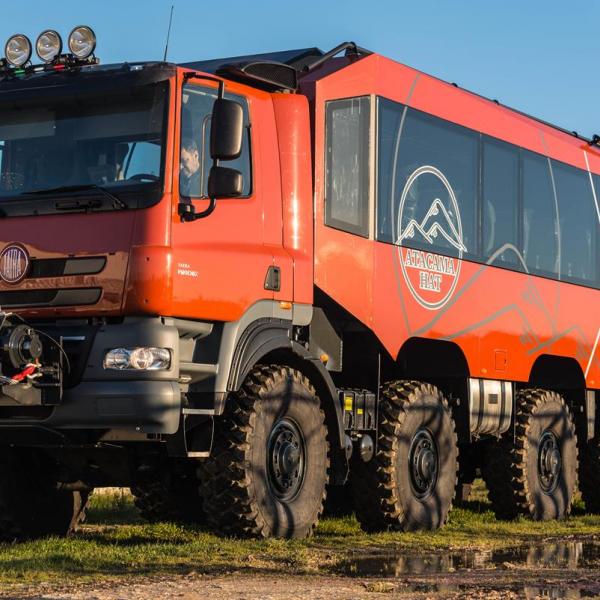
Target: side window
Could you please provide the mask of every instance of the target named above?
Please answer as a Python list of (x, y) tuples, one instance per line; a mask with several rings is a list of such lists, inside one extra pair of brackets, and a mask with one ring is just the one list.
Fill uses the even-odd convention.
[(557, 191), (559, 211), (561, 239), (561, 279), (568, 281), (589, 285), (596, 285), (596, 239), (598, 227), (598, 223), (592, 190), (588, 173), (565, 164), (553, 161), (553, 170)]
[(461, 252), (465, 258), (478, 257), (477, 214), (478, 154), (479, 137), (477, 133), (410, 108), (402, 119), (403, 106), (380, 98), (378, 164), (378, 240), (434, 251), (441, 254), (456, 255)]
[(519, 152), (515, 146), (484, 136), (483, 141), (483, 193), (482, 202), (483, 224), (483, 257), (488, 259), (496, 254), (502, 247), (507, 246), (505, 250), (495, 257), (494, 264), (501, 266), (514, 267), (521, 266), (515, 251), (519, 248), (518, 233), (519, 164)]
[[(183, 196), (196, 197), (207, 197), (208, 177), (212, 162), (210, 155), (210, 129), (212, 108), (217, 91), (189, 84), (184, 86), (182, 100), (180, 161), (180, 192)], [(246, 131), (240, 156), (232, 161), (227, 161), (226, 166), (240, 171), (243, 176), (243, 196), (249, 196), (252, 188), (250, 142), (250, 130), (247, 101), (243, 97), (226, 94), (226, 97), (237, 101), (243, 106)]]
[(369, 143), (370, 99), (366, 97), (329, 101), (326, 106), (326, 152), (325, 221), (326, 225), (366, 237), (369, 235)]
[(528, 151), (523, 151), (523, 257), (528, 268), (532, 272), (547, 276), (556, 277), (558, 273), (558, 225), (556, 221), (556, 207), (548, 159)]

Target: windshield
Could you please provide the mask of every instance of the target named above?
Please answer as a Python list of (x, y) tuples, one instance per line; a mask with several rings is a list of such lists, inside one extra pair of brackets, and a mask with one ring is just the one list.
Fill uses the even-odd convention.
[[(49, 98), (43, 103), (23, 102), (0, 105), (0, 203), (18, 199), (27, 202), (42, 195), (67, 192), (69, 188), (83, 190), (86, 186), (92, 196), (101, 187), (114, 196), (130, 201), (133, 194), (138, 196), (151, 189), (162, 188), (163, 140), (168, 82), (128, 88), (102, 94)], [(30, 96), (35, 97), (33, 89)]]

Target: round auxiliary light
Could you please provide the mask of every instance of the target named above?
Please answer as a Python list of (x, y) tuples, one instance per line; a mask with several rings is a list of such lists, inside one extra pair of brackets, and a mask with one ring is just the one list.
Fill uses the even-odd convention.
[(94, 32), (90, 27), (84, 26), (78, 26), (71, 31), (68, 41), (69, 49), (74, 56), (79, 59), (86, 59), (94, 52), (96, 45), (96, 37)]
[(62, 40), (59, 34), (53, 30), (46, 30), (39, 35), (36, 42), (36, 52), (38, 56), (43, 62), (48, 63), (52, 62), (57, 56), (59, 56), (62, 50)]
[(5, 58), (10, 65), (14, 67), (22, 67), (30, 60), (32, 49), (30, 40), (24, 34), (16, 34), (9, 38), (5, 46)]

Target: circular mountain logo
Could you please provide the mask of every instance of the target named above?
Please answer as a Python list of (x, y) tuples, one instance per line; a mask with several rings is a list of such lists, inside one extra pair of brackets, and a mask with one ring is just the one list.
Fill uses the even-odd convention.
[(4, 248), (0, 255), (0, 279), (9, 284), (15, 284), (20, 282), (27, 275), (30, 264), (29, 256), (25, 248), (17, 244), (10, 244)]
[(455, 194), (448, 180), (440, 170), (432, 166), (425, 165), (418, 168), (408, 177), (401, 196), (397, 223), (399, 255), (403, 275), (411, 293), (417, 302), (427, 309), (436, 310), (445, 305), (451, 297), (457, 285), (461, 266), (461, 260), (466, 248), (463, 242), (463, 235), (459, 209)]

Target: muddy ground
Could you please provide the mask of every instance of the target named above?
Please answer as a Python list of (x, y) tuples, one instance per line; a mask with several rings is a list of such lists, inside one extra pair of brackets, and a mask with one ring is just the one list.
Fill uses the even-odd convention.
[(99, 584), (40, 584), (34, 585), (4, 584), (0, 590), (0, 598), (36, 600), (145, 600), (149, 599), (186, 600), (345, 600), (389, 598), (475, 600), (552, 598), (557, 599), (600, 598), (600, 539), (595, 537), (574, 538), (566, 540), (554, 540), (507, 549), (412, 554), (408, 552), (374, 555), (360, 551), (337, 567), (339, 575), (290, 575), (283, 571), (266, 574), (255, 574), (239, 571), (217, 575), (204, 575), (191, 571), (187, 575), (137, 578), (129, 582), (106, 580)]
[(319, 576), (315, 577), (278, 575), (264, 576), (235, 574), (213, 577), (202, 577), (194, 574), (172, 578), (163, 578), (128, 584), (124, 583), (80, 586), (26, 587), (0, 592), (2, 598), (37, 600), (112, 600), (120, 599), (135, 600), (162, 599), (166, 600), (293, 600), (348, 600), (389, 598), (474, 600), (554, 598), (600, 598), (600, 575), (597, 570), (556, 570), (550, 571), (484, 572), (478, 571), (447, 574), (442, 577), (412, 576), (384, 579)]

